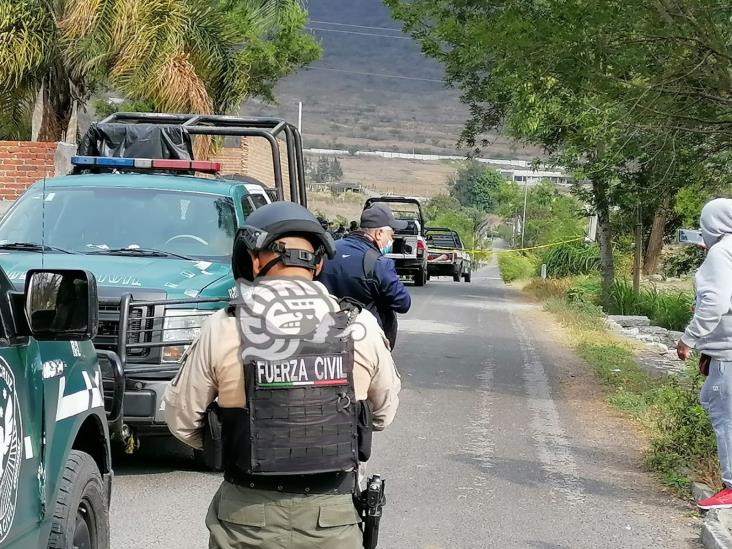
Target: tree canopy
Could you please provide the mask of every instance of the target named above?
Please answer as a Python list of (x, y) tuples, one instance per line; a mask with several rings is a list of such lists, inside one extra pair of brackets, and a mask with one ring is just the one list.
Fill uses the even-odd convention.
[(273, 87), (277, 80), (319, 57), (321, 50), (314, 38), (304, 30), (308, 14), (297, 0), (70, 0), (63, 2), (49, 2), (42, 0), (0, 0), (0, 111), (3, 121), (0, 127), (22, 127), (34, 106), (43, 113), (39, 139), (59, 139), (66, 130), (75, 107), (83, 107), (93, 92), (110, 87), (134, 100), (143, 101), (160, 111), (204, 113), (226, 113), (235, 110), (244, 98), (251, 95), (273, 100)]
[(578, 181), (575, 191), (596, 209), (601, 250), (604, 288), (608, 290), (614, 279), (611, 213), (615, 206), (657, 212), (684, 186), (710, 182), (730, 186), (729, 151), (732, 119), (732, 4), (719, 0), (626, 0), (620, 3), (615, 0), (506, 0), (501, 2), (476, 0), (386, 0), (394, 15), (421, 44), (424, 52), (445, 64), (447, 83), (459, 88), (471, 114), (462, 134), (462, 143), (477, 150), (488, 144), (483, 136), (489, 131), (501, 131), (519, 140), (541, 145), (554, 163), (568, 167)]

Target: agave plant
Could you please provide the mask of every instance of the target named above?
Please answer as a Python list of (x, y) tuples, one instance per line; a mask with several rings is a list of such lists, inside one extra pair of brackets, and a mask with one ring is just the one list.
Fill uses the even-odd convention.
[(225, 113), (235, 109), (248, 94), (272, 98), (272, 87), (279, 78), (318, 58), (321, 50), (314, 39), (303, 31), (308, 15), (297, 0), (0, 0), (0, 99), (3, 105), (0, 113), (6, 120), (27, 116), (31, 105), (35, 109), (38, 140), (57, 140), (66, 133), (75, 108), (84, 106), (96, 88), (111, 87), (131, 98), (145, 101), (162, 111), (204, 113)]

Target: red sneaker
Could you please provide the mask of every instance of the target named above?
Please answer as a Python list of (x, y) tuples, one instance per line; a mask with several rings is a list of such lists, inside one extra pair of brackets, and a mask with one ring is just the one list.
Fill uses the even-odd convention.
[(729, 488), (725, 488), (713, 496), (699, 501), (697, 502), (697, 506), (702, 509), (708, 510), (709, 509), (721, 509), (732, 508), (732, 489)]

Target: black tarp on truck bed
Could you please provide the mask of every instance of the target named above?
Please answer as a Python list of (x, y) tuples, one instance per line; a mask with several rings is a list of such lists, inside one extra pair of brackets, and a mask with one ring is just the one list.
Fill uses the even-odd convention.
[(90, 126), (80, 144), (78, 154), (84, 156), (92, 156), (136, 158), (193, 160), (191, 137), (185, 129), (178, 125), (95, 123)]

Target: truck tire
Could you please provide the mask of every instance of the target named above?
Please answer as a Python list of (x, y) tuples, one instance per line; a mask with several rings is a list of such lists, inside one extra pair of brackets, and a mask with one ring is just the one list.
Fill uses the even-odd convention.
[(460, 268), (456, 266), (455, 268), (455, 272), (453, 274), (453, 281), (458, 282), (460, 282), (461, 278), (461, 270)]
[(414, 277), (414, 282), (415, 286), (424, 286), (426, 281), (427, 276), (425, 271), (420, 270), (420, 271), (415, 274)]
[(60, 480), (58, 497), (54, 507), (51, 532), (48, 543), (48, 549), (68, 549), (74, 547), (89, 549), (109, 549), (110, 544), (109, 533), (109, 517), (101, 474), (94, 459), (87, 453), (72, 449), (68, 457)]
[(469, 271), (463, 274), (465, 283), (470, 283), (471, 281), (472, 273), (473, 272)]

